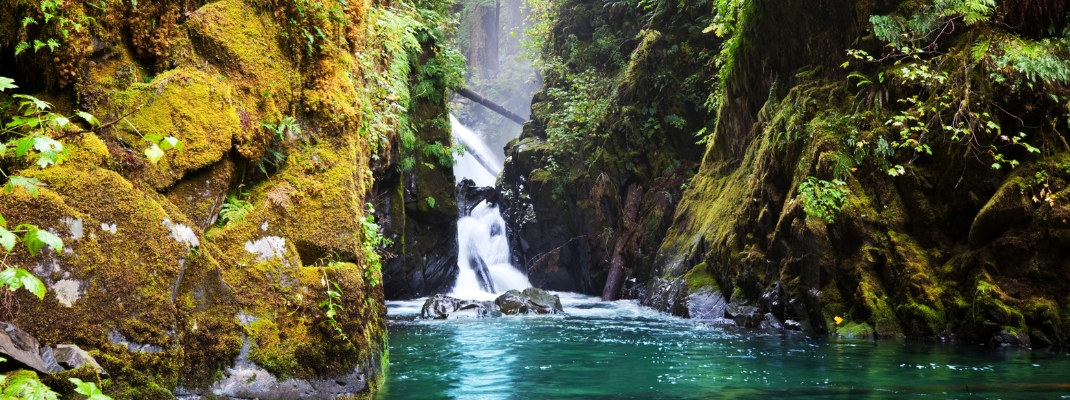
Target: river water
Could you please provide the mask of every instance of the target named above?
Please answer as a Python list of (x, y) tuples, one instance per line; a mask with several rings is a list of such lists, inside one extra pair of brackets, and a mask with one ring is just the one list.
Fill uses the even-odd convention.
[(559, 292), (566, 314), (555, 316), (507, 316), (499, 318), (444, 320), (418, 320), (422, 300), (388, 302), (390, 365), (385, 385), (377, 395), (379, 399), (580, 399), (633, 398), (696, 399), (717, 398), (887, 398), (912, 397), (972, 399), (1021, 398), (1070, 398), (1070, 355), (1065, 352), (890, 340), (852, 340), (809, 336), (801, 334), (732, 330), (671, 316), (647, 309), (632, 301), (605, 303), (596, 298)]
[[(638, 305), (635, 301), (602, 302), (599, 298), (559, 292), (566, 313), (552, 316), (512, 316), (479, 319), (419, 320), (423, 299), (388, 302), (389, 368), (385, 385), (377, 394), (377, 399), (576, 399), (840, 398), (844, 399), (920, 397), (961, 399), (1070, 398), (1070, 353), (1057, 351), (888, 340), (850, 340), (791, 333), (731, 329), (667, 315)], [(504, 223), (496, 208), (483, 204), (458, 220), (459, 274), (451, 295), (458, 298), (489, 300), (508, 289), (530, 287), (524, 274), (509, 264), (509, 248), (504, 236)], [(455, 138), (469, 148), (454, 168), (457, 179), (472, 178), (479, 186), (491, 186), (501, 169), (501, 156), (486, 146), (478, 135), (452, 119)]]

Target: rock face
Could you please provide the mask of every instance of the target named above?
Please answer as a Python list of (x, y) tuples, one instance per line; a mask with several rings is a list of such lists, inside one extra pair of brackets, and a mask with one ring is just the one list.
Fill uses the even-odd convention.
[[(501, 199), (517, 264), (528, 270), (535, 286), (595, 293), (602, 290), (611, 248), (625, 249), (625, 296), (637, 297), (646, 305), (678, 315), (729, 320), (747, 327), (767, 326), (843, 335), (953, 337), (973, 342), (1008, 343), (1070, 343), (1069, 206), (1057, 199), (1070, 190), (1070, 158), (1066, 129), (1047, 129), (1050, 121), (1064, 121), (1070, 111), (1064, 101), (1047, 96), (1048, 90), (1069, 91), (1065, 80), (1043, 79), (1044, 91), (1007, 83), (1029, 78), (1027, 69), (1005, 70), (999, 83), (985, 77), (991, 62), (969, 58), (967, 44), (978, 28), (956, 30), (929, 65), (969, 65), (952, 89), (938, 82), (919, 83), (900, 77), (884, 80), (879, 90), (863, 92), (847, 83), (849, 73), (858, 71), (874, 80), (900, 70), (889, 61), (857, 65), (848, 49), (876, 52), (889, 41), (871, 33), (872, 21), (934, 17), (921, 3), (841, 1), (748, 2), (736, 10), (742, 25), (723, 38), (701, 34), (682, 22), (714, 17), (709, 9), (664, 3), (640, 33), (633, 19), (581, 0), (565, 0), (571, 18), (557, 20), (548, 42), (579, 41), (574, 54), (559, 52), (565, 71), (546, 75), (545, 85), (532, 104), (532, 120), (508, 150)], [(970, 138), (1021, 149), (984, 153), (933, 125), (911, 135), (903, 127), (900, 104), (914, 98), (931, 106), (925, 114), (945, 121), (957, 112), (936, 94), (967, 86), (985, 88), (970, 92), (973, 104), (1001, 111), (987, 126), (1020, 133), (1019, 138), (974, 128)], [(994, 22), (1027, 18), (1000, 6), (990, 15), (996, 34), (1060, 40), (1058, 34)], [(724, 48), (727, 70), (720, 71), (682, 49)], [(623, 206), (633, 184), (644, 188), (637, 227), (628, 223)], [(604, 102), (586, 103), (559, 93), (577, 93), (576, 79), (588, 79)], [(565, 103), (605, 107), (605, 114), (584, 115), (587, 126), (577, 126)], [(903, 139), (925, 141), (924, 152), (888, 150)], [(839, 202), (833, 216), (824, 218), (814, 199)], [(842, 202), (814, 186), (821, 183), (842, 189)], [(596, 43), (621, 42), (614, 52), (599, 52)], [(693, 132), (704, 132), (705, 144), (696, 147)], [(676, 180), (674, 166), (695, 176)], [(714, 89), (687, 82), (719, 82)], [(620, 38), (605, 31), (623, 30)]]
[(556, 314), (563, 311), (559, 296), (550, 294), (543, 290), (535, 288), (528, 288), (523, 291), (511, 290), (500, 296), (494, 302), (504, 315), (533, 314)]
[[(25, 93), (48, 99), (63, 116), (87, 110), (108, 127), (83, 133), (45, 132), (61, 140), (70, 157), (61, 165), (45, 168), (4, 158), (4, 173), (40, 180), (36, 196), (23, 189), (0, 192), (0, 211), (10, 224), (32, 223), (62, 238), (64, 247), (31, 254), (22, 245), (5, 258), (5, 265), (19, 265), (41, 278), (48, 290), (43, 302), (20, 290), (7, 300), (19, 304), (10, 321), (45, 343), (76, 343), (110, 373), (102, 387), (113, 398), (170, 399), (177, 393), (269, 398), (276, 384), (294, 389), (285, 395), (321, 397), (367, 394), (381, 382), (386, 340), (383, 282), (398, 276), (389, 261), (380, 272), (375, 251), (406, 255), (390, 260), (403, 268), (432, 266), (412, 293), (425, 293), (448, 281), (456, 265), (452, 224), (457, 218), (452, 175), (436, 161), (416, 153), (415, 168), (400, 174), (398, 163), (416, 150), (401, 150), (401, 127), (427, 145), (449, 145), (443, 76), (420, 79), (434, 88), (409, 95), (410, 73), (439, 53), (433, 39), (412, 38), (430, 51), (396, 52), (384, 47), (399, 34), (376, 21), (390, 11), (366, 2), (349, 3), (329, 18), (298, 18), (297, 4), (223, 0), (166, 4), (152, 1), (99, 9), (81, 1), (65, 5), (62, 15), (96, 21), (59, 39), (63, 65), (27, 56), (1, 68)], [(0, 50), (8, 52), (17, 35), (7, 24), (40, 11), (12, 3), (0, 21)], [(142, 138), (172, 137), (184, 144), (153, 163), (143, 155), (152, 144)], [(379, 216), (387, 236), (396, 239), (391, 249), (366, 247), (379, 233), (368, 205), (390, 212)], [(88, 362), (85, 351), (59, 346), (52, 354), (60, 367)], [(227, 391), (229, 371), (253, 371), (258, 384)], [(0, 94), (0, 123), (8, 122), (13, 111), (8, 91)], [(39, 348), (24, 347), (29, 367), (45, 370)], [(328, 298), (327, 288), (341, 293), (332, 319), (321, 304)], [(304, 29), (325, 33), (311, 49), (297, 34)], [(220, 209), (227, 209), (228, 224), (220, 224)]]

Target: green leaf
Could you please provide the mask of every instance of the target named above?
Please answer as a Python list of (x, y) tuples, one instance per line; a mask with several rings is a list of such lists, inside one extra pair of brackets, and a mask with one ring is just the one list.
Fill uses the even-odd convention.
[(42, 169), (50, 165), (61, 164), (64, 158), (63, 155), (64, 149), (62, 143), (50, 138), (42, 136), (34, 137), (34, 149), (38, 151), (41, 155), (38, 159), (37, 163)]
[(35, 178), (28, 178), (20, 176), (10, 176), (8, 182), (5, 186), (5, 192), (10, 193), (13, 191), (15, 187), (23, 187), (31, 196), (36, 197), (38, 192), (37, 191), (37, 186), (45, 186), (42, 182)]
[(33, 96), (21, 94), (15, 94), (11, 96), (14, 98), (18, 98), (27, 100), (33, 104), (37, 109), (42, 111), (47, 110), (51, 108), (51, 104), (37, 98)]
[(180, 140), (172, 136), (164, 137), (160, 142), (160, 146), (164, 151), (172, 149), (182, 150), (182, 144)]
[(0, 227), (5, 227), (7, 226), (6, 221), (3, 217), (1, 213), (0, 216)]
[(19, 227), (24, 228), (28, 231), (23, 235), (23, 240), (26, 245), (28, 250), (32, 256), (36, 256), (37, 252), (44, 248), (45, 245), (51, 246), (57, 253), (61, 253), (63, 246), (62, 239), (47, 231), (39, 229), (36, 225), (24, 224)]
[(91, 114), (87, 112), (81, 111), (77, 111), (76, 114), (77, 115), (87, 122), (92, 126), (99, 126), (101, 125), (100, 121)]
[(4, 77), (0, 77), (0, 91), (3, 91), (9, 89), (13, 89), (17, 88), (17, 86), (13, 84), (15, 80), (8, 78)]
[(0, 247), (4, 248), (6, 252), (11, 252), (17, 242), (17, 236), (13, 233), (9, 231), (4, 227), (0, 227)]
[(152, 164), (157, 164), (160, 159), (165, 155), (163, 150), (156, 144), (152, 144), (152, 146), (146, 149), (145, 149), (144, 153)]
[(112, 398), (103, 394), (101, 390), (98, 388), (94, 382), (85, 382), (77, 378), (69, 378), (69, 381), (75, 384), (75, 392), (87, 396), (89, 400), (112, 400)]
[(17, 235), (3, 227), (0, 227), (0, 245), (4, 248), (6, 252), (10, 253), (14, 248), (16, 244), (18, 239)]
[(57, 115), (53, 115), (51, 119), (51, 121), (52, 125), (57, 127), (62, 128), (69, 124), (69, 119), (65, 117)]
[(22, 287), (36, 296), (40, 300), (44, 298), (46, 291), (45, 286), (41, 280), (24, 269), (18, 268), (9, 268), (8, 270), (15, 270), (15, 278), (21, 283)]
[(163, 136), (158, 134), (148, 134), (143, 137), (142, 140), (145, 141), (153, 143), (159, 143), (163, 138)]

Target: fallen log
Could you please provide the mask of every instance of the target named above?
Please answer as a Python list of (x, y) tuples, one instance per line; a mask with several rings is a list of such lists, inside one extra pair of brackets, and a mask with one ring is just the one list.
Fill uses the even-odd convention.
[(522, 125), (528, 120), (512, 112), (500, 105), (466, 88), (459, 88), (456, 93), (461, 96), (465, 97), (474, 101), (518, 124)]

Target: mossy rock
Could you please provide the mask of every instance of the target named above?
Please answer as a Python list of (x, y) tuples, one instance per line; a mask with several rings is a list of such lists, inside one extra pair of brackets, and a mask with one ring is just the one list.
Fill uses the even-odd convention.
[(233, 88), (223, 78), (190, 68), (178, 68), (158, 75), (150, 84), (133, 84), (129, 90), (115, 93), (111, 98), (110, 104), (119, 113), (134, 112), (124, 120), (130, 122), (115, 125), (116, 135), (139, 152), (147, 148), (152, 144), (142, 139), (147, 136), (165, 137), (172, 136), (181, 141), (184, 150), (170, 149), (157, 165), (150, 164), (132, 174), (157, 190), (167, 189), (190, 172), (210, 166), (218, 161), (231, 149), (232, 143), (243, 132), (243, 125), (232, 95)]
[(870, 324), (865, 323), (847, 322), (830, 331), (830, 333), (847, 338), (873, 338), (877, 333)]
[[(7, 221), (36, 224), (57, 234), (65, 241), (62, 253), (43, 253), (34, 258), (20, 249), (13, 254), (15, 264), (24, 266), (44, 281), (49, 291), (42, 302), (19, 293), (20, 312), (12, 321), (47, 344), (74, 343), (89, 349), (100, 349), (100, 361), (112, 375), (110, 392), (140, 398), (158, 398), (179, 383), (185, 351), (196, 353), (198, 346), (187, 341), (187, 327), (182, 325), (173, 303), (180, 298), (202, 308), (214, 307), (210, 301), (197, 301), (196, 294), (180, 290), (180, 286), (196, 286), (183, 281), (183, 275), (197, 277), (218, 266), (210, 262), (189, 262), (193, 245), (204, 239), (191, 230), (183, 216), (170, 214), (161, 204), (162, 196), (141, 192), (115, 172), (98, 168), (53, 167), (42, 171), (25, 171), (24, 175), (37, 178), (46, 184), (35, 198), (20, 190), (0, 195), (0, 203)], [(210, 369), (210, 364), (196, 367)]]

